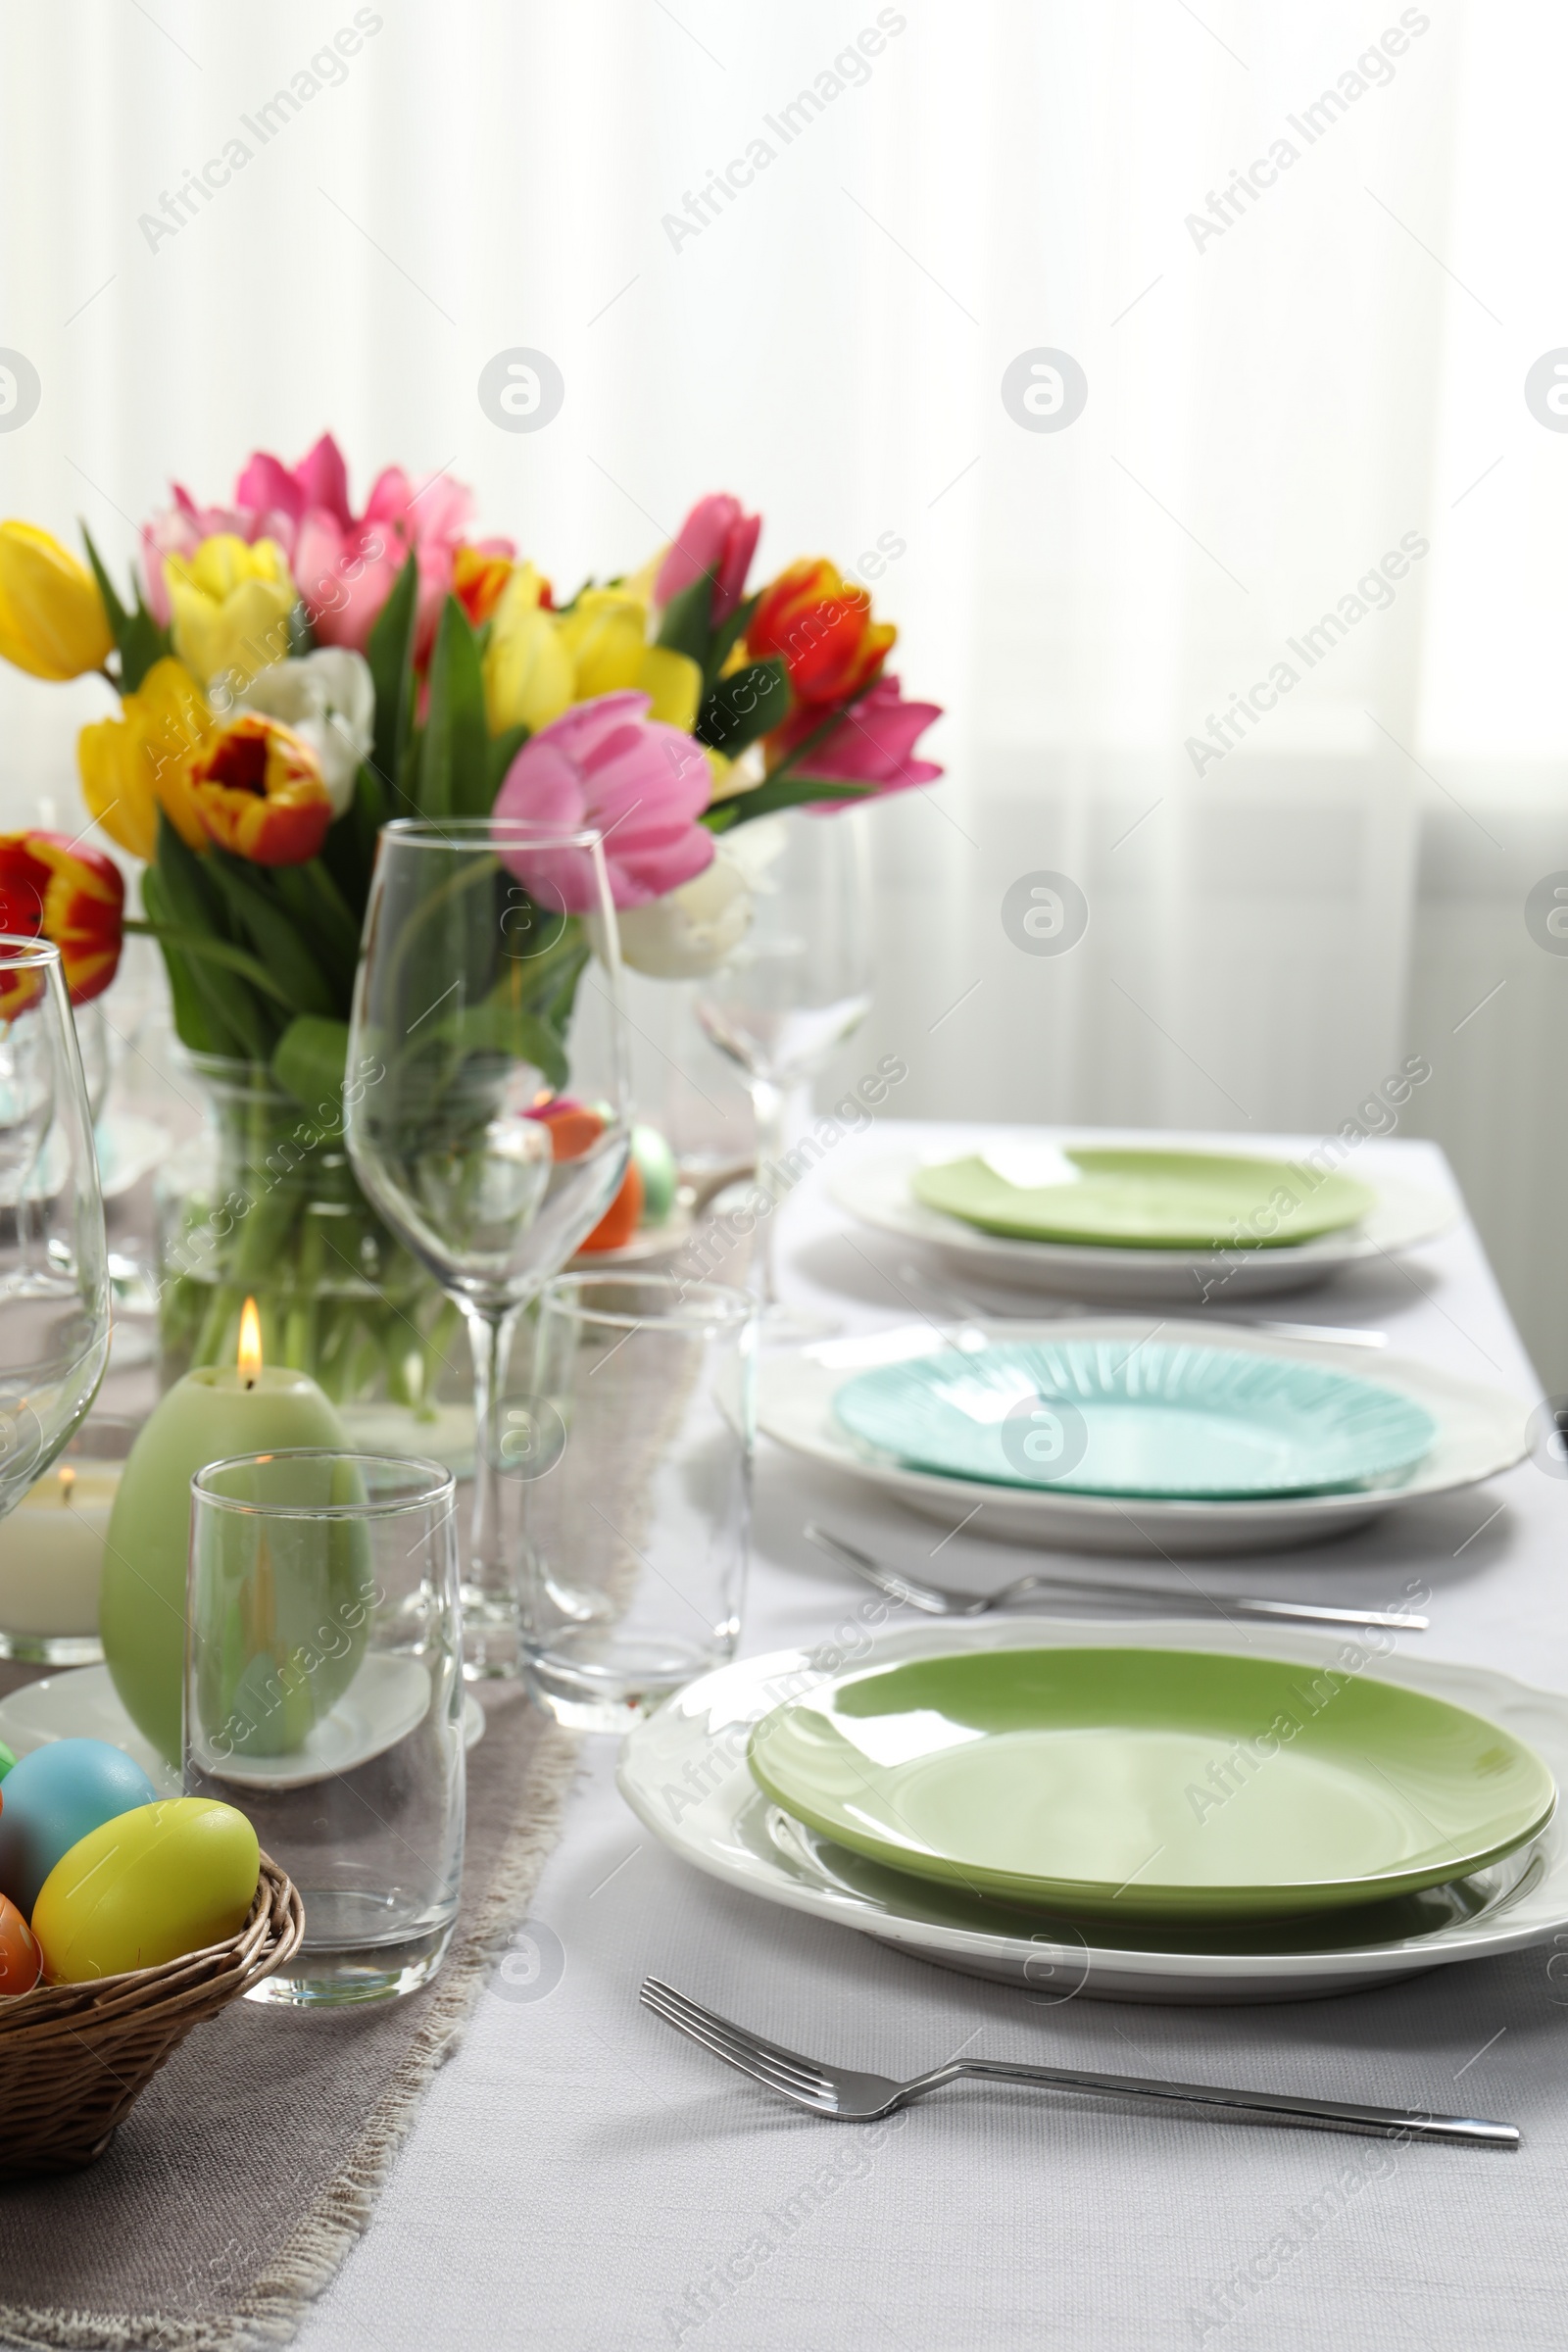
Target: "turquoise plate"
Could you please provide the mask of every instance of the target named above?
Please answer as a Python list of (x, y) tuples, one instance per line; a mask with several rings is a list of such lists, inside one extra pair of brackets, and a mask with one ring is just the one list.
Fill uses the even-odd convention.
[(1424, 1407), (1395, 1390), (1299, 1360), (1243, 1349), (1117, 1341), (1065, 1341), (959, 1350), (868, 1371), (847, 1382), (834, 1396), (834, 1417), (858, 1446), (909, 1467), (988, 1483), (1144, 1498), (1227, 1499), (1348, 1491), (1399, 1481), (1428, 1453), (1438, 1431)]

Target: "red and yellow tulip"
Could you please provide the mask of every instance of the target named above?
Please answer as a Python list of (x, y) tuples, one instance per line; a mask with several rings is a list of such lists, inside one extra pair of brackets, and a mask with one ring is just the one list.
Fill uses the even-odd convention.
[(332, 804), (314, 751), (290, 728), (259, 713), (246, 713), (216, 731), (185, 764), (183, 785), (210, 841), (260, 865), (280, 866), (305, 863), (318, 853), (332, 817)]
[(830, 560), (805, 559), (789, 566), (760, 595), (747, 631), (747, 647), (754, 659), (782, 658), (796, 702), (827, 708), (859, 691), (879, 673), (898, 635), (894, 625), (872, 621), (869, 592), (845, 580)]
[[(46, 940), (58, 948), (73, 1005), (84, 1004), (110, 986), (122, 953), (124, 886), (119, 869), (107, 856), (50, 831), (30, 830), (0, 835), (0, 931)], [(11, 1019), (38, 997), (37, 977), (24, 970), (13, 973), (0, 988), (0, 1019)]]

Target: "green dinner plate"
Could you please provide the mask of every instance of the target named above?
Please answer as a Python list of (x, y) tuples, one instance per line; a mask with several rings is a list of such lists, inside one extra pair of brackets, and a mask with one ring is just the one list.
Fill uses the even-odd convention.
[(1179, 1250), (1280, 1248), (1357, 1224), (1376, 1203), (1372, 1189), (1343, 1175), (1282, 1160), (1168, 1150), (1070, 1148), (1049, 1158), (1069, 1171), (1061, 1180), (1026, 1185), (1010, 1182), (984, 1157), (972, 1156), (917, 1170), (911, 1184), (921, 1203), (993, 1234), (1013, 1238), (1104, 1247)]
[(1406, 1476), (1435, 1443), (1437, 1424), (1420, 1403), (1388, 1387), (1295, 1358), (1237, 1348), (1079, 1340), (959, 1349), (868, 1370), (845, 1383), (833, 1396), (834, 1418), (859, 1445), (910, 1466), (967, 1480), (1144, 1498), (1230, 1499), (1347, 1491)]
[(1193, 1920), (1293, 1917), (1392, 1898), (1467, 1876), (1496, 1861), (1543, 1830), (1556, 1804), (1551, 1773), (1530, 1747), (1475, 1714), (1353, 1668), (1179, 1649), (1057, 1648), (965, 1651), (840, 1677), (774, 1710), (754, 1729), (748, 1755), (757, 1782), (791, 1817), (888, 1867), (985, 1894), (1093, 1917)]

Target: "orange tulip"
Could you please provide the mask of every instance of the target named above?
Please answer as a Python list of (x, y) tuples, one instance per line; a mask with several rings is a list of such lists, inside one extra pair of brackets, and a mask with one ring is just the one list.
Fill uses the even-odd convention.
[(840, 703), (868, 683), (878, 674), (898, 635), (894, 625), (872, 621), (870, 596), (864, 588), (847, 583), (830, 560), (804, 559), (789, 566), (760, 595), (747, 632), (747, 647), (754, 659), (782, 658), (793, 694), (799, 703), (825, 707)]
[(332, 817), (332, 803), (313, 750), (292, 729), (258, 713), (246, 713), (220, 729), (191, 757), (185, 771), (187, 796), (214, 843), (258, 864), (276, 866), (305, 863), (318, 853)]
[[(106, 989), (115, 976), (122, 951), (124, 886), (120, 870), (107, 856), (52, 832), (30, 830), (0, 836), (0, 931), (46, 939), (58, 948), (73, 1005), (84, 1004)], [(0, 1018), (9, 1019), (36, 999), (40, 991), (35, 976), (19, 971), (0, 997)]]

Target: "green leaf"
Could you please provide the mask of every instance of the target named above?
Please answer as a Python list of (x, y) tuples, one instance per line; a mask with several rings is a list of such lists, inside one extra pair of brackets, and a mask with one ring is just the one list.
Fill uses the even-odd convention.
[[(233, 930), (223, 897), (207, 869), (207, 860), (195, 856), (161, 812), (158, 821), (156, 868), (172, 924), (195, 940), (233, 946)], [(237, 1042), (234, 1050), (250, 1059), (268, 1060), (279, 1026), (268, 1003), (225, 958), (209, 955), (203, 961), (198, 984)]]
[(199, 967), (210, 962), (224, 971), (237, 973), (266, 998), (290, 1010), (285, 992), (274, 982), (264, 964), (248, 952), (230, 942), (155, 920), (131, 920), (125, 921), (123, 928), (127, 933), (154, 936), (166, 953), (172, 949), (186, 961)]
[(357, 926), (363, 926), (379, 831), (389, 813), (387, 789), (368, 763), (362, 763), (357, 773), (353, 798), (345, 814), (329, 827), (320, 856)]
[(350, 1030), (346, 1021), (302, 1013), (286, 1029), (273, 1054), (270, 1066), (275, 1081), (309, 1110), (324, 1116), (323, 1105), (334, 1109), (339, 1126)]
[(765, 733), (781, 724), (788, 711), (790, 696), (784, 664), (777, 659), (748, 664), (723, 678), (704, 700), (694, 731), (698, 741), (733, 759)]
[(270, 869), (270, 880), (302, 936), (311, 941), (335, 997), (334, 1010), (348, 1014), (359, 956), (361, 926), (345, 900), (322, 858), (304, 864)]
[(554, 1091), (564, 1087), (570, 1069), (563, 1038), (548, 1020), (499, 995), (478, 1005), (471, 1005), (434, 1027), (436, 1035), (464, 1054), (496, 1054), (533, 1064)]
[(97, 551), (88, 528), (82, 522), (80, 526), (90, 564), (95, 577), (112, 632), (118, 645), (129, 616)]
[(275, 891), (269, 872), (216, 848), (207, 859), (238, 930), (250, 942), (294, 1013), (336, 1014), (337, 1003), (318, 962)]
[(712, 689), (733, 648), (748, 627), (761, 597), (758, 594), (743, 600), (713, 635), (705, 667), (704, 682), (705, 693)]
[[(169, 978), (176, 1033), (187, 1050), (198, 1053), (232, 1054), (243, 1051), (243, 1041), (225, 1023), (209, 994), (204, 993), (184, 956), (161, 937), (160, 945)], [(141, 890), (143, 906), (155, 931), (171, 925), (170, 912), (156, 866), (149, 866), (143, 874)]]
[(136, 691), (155, 662), (169, 655), (172, 649), (169, 633), (159, 625), (142, 604), (139, 586), (134, 611), (128, 611), (121, 601), (85, 524), (81, 533), (121, 660), (120, 691), (124, 695)]
[(700, 819), (716, 833), (723, 833), (746, 821), (778, 811), (816, 803), (834, 803), (875, 797), (877, 786), (846, 779), (808, 779), (787, 776), (777, 779), (765, 779), (762, 784), (718, 803)]
[(391, 797), (397, 795), (402, 784), (413, 728), (416, 692), (413, 658), (417, 603), (418, 577), (416, 557), (411, 554), (371, 629), (366, 649), (375, 692), (375, 720), (371, 763)]
[(712, 638), (710, 615), (712, 574), (705, 572), (688, 587), (677, 594), (665, 608), (657, 641), (660, 646), (687, 655), (706, 670)]
[(492, 808), (511, 763), (531, 733), (526, 724), (517, 723), (490, 739), (487, 756), (489, 800), (486, 808)]
[(429, 696), (418, 764), (417, 804), (425, 817), (488, 815), (490, 808), (488, 748), (481, 664), (473, 632), (460, 602), (449, 596), (444, 607), (429, 668)]

